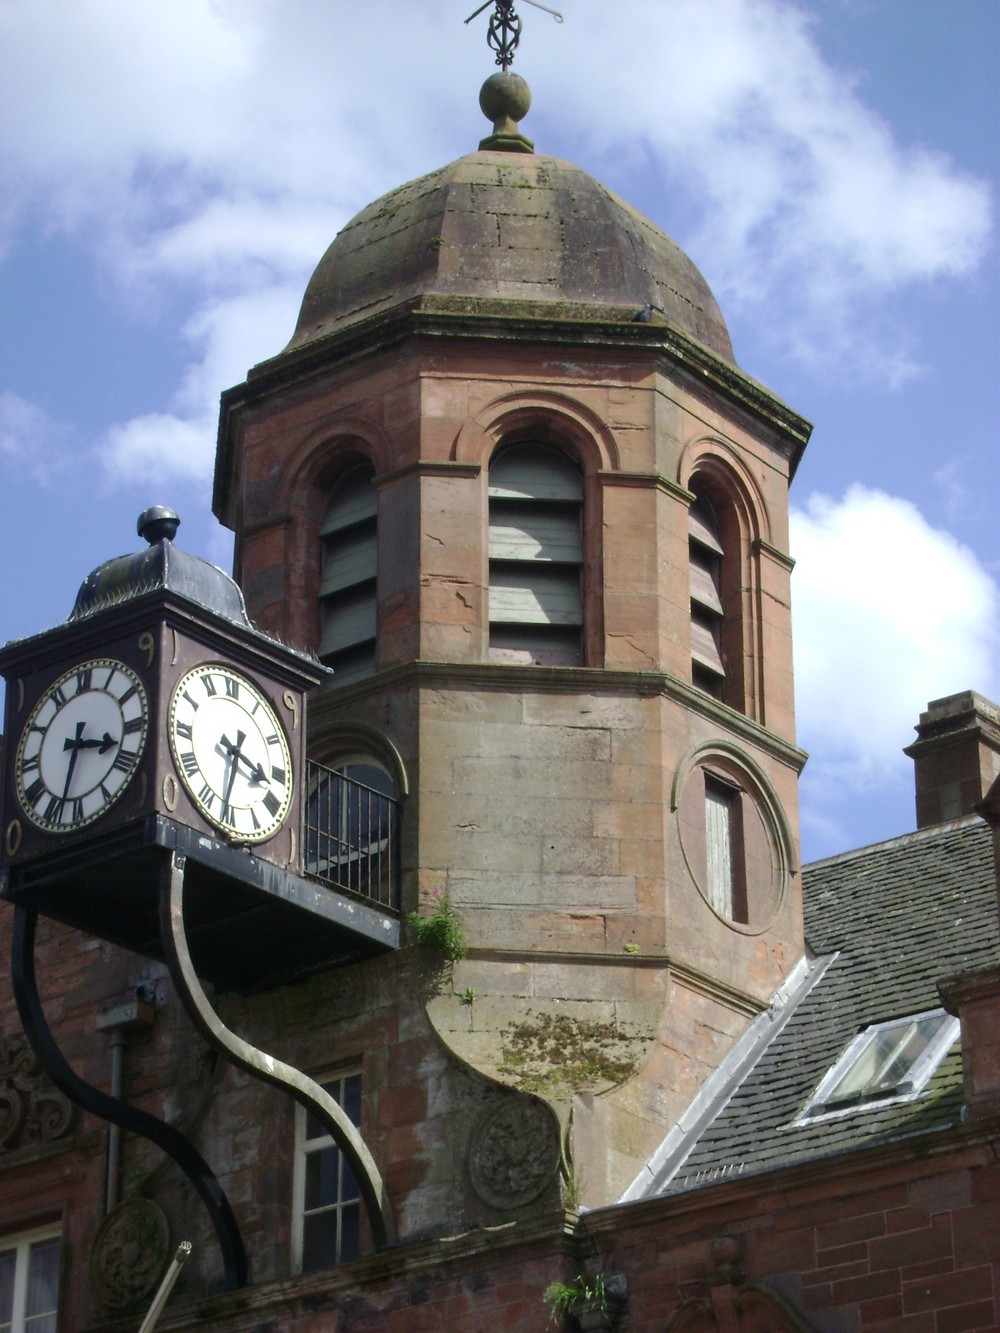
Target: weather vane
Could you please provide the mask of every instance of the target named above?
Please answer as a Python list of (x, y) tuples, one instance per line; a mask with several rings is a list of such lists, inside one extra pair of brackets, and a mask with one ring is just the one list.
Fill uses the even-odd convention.
[[(519, 43), (522, 23), (514, 8), (514, 0), (488, 0), (464, 21), (467, 25), (493, 4), (494, 12), (490, 17), (487, 38), (489, 47), (496, 52), (496, 63), (506, 72), (513, 61), (515, 49)], [(525, 0), (529, 4), (550, 14), (559, 22), (563, 22), (563, 14), (535, 0)]]

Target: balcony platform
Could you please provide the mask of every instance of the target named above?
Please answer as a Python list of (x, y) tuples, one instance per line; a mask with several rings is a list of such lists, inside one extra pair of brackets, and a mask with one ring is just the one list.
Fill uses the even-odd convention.
[(160, 891), (166, 864), (174, 852), (185, 857), (184, 912), (188, 943), (198, 974), (219, 986), (242, 993), (271, 989), (312, 973), (396, 949), (401, 939), (398, 913), (324, 883), (286, 871), (254, 855), (249, 848), (231, 846), (156, 813), (90, 840), (75, 840), (61, 849), (6, 869), (0, 889), (1, 897), (141, 954), (163, 959), (159, 922)]

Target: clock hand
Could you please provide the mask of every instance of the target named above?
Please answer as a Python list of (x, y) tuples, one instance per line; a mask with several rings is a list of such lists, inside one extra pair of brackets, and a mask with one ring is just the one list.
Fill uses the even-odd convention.
[(225, 749), (229, 758), (229, 766), (225, 789), (222, 799), (224, 811), (228, 805), (238, 771), (238, 762), (242, 755), (241, 748), (246, 736), (242, 731), (238, 731), (235, 747), (224, 734), (221, 739), (221, 743)]
[(266, 781), (266, 775), (263, 767), (259, 762), (255, 762), (242, 753), (242, 743), (245, 738), (244, 733), (238, 731), (236, 747), (231, 743), (226, 735), (221, 736), (220, 744), (225, 750), (227, 754), (233, 758), (237, 766), (241, 761), (249, 771), (251, 782), (261, 783)]
[(81, 738), (85, 722), (81, 720), (76, 725), (76, 734), (74, 738), (66, 737), (64, 741), (64, 751), (68, 750), (71, 752), (62, 795), (63, 802), (68, 799), (68, 794), (74, 773), (80, 749), (84, 743)]
[(96, 748), (102, 754), (119, 743), (106, 731), (101, 739), (84, 739), (74, 742), (68, 739), (64, 743), (64, 749), (75, 748), (73, 749)]

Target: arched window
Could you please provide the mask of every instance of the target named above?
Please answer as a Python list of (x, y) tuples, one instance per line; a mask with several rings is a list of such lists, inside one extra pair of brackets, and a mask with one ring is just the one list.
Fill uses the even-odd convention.
[(695, 685), (718, 698), (723, 698), (726, 674), (722, 588), (723, 564), (725, 555), (719, 526), (714, 509), (706, 498), (698, 494), (690, 507), (688, 521), (691, 632), (692, 680)]
[(331, 492), (320, 528), (321, 556), (320, 611), (321, 615), (319, 659), (334, 668), (338, 683), (371, 673), (375, 669), (376, 655), (377, 513), (373, 468), (366, 463), (348, 472)]
[(496, 455), (489, 472), (489, 582), (490, 659), (494, 661), (574, 666), (582, 661), (582, 477), (576, 465), (558, 449), (540, 442), (508, 446)]
[(305, 862), (308, 873), (384, 906), (395, 906), (398, 871), (398, 807), (393, 779), (383, 766), (369, 756), (359, 756), (328, 766), (309, 760), (308, 767)]

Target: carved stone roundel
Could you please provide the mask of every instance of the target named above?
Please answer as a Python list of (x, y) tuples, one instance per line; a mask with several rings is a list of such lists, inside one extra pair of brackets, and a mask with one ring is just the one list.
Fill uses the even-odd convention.
[(560, 1158), (559, 1126), (553, 1112), (541, 1101), (520, 1097), (507, 1100), (482, 1115), (473, 1131), (469, 1152), (469, 1168), (472, 1185), (479, 1197), (490, 1206), (501, 1209), (523, 1207), (539, 1197), (557, 1174)]
[(137, 1197), (120, 1204), (104, 1220), (99, 1228), (91, 1251), (90, 1270), (91, 1288), (95, 1302), (104, 1313), (125, 1312), (149, 1301), (160, 1283), (169, 1259), (169, 1224), (162, 1210), (152, 1201)]

